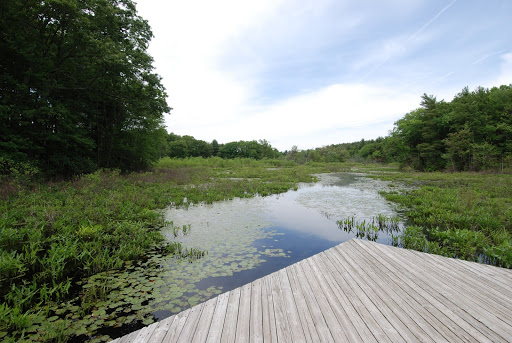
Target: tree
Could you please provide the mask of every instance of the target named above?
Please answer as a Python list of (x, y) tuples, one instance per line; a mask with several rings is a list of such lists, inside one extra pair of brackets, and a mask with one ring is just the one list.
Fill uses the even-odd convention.
[(153, 73), (152, 59), (146, 52), (152, 34), (148, 23), (137, 15), (134, 3), (130, 0), (91, 0), (73, 1), (3, 0), (0, 5), (0, 117), (1, 121), (0, 134), (3, 138), (0, 148), (0, 156), (11, 160), (32, 161), (49, 175), (67, 175), (92, 171), (99, 167), (110, 167), (131, 170), (145, 167), (159, 156), (163, 125), (163, 113), (170, 111), (166, 101), (166, 95), (159, 76)]
[(214, 156), (218, 156), (220, 147), (218, 142), (215, 138), (211, 143), (212, 149), (212, 155)]

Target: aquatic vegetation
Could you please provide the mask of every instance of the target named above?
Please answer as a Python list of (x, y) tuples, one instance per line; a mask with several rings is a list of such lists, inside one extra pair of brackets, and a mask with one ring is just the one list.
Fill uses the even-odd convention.
[(380, 232), (385, 232), (391, 235), (396, 232), (401, 232), (401, 219), (398, 217), (392, 217), (379, 214), (377, 217), (373, 217), (369, 220), (364, 219), (361, 221), (357, 221), (354, 217), (350, 217), (343, 219), (337, 221), (338, 228), (348, 233), (355, 232), (357, 238), (373, 241), (377, 241)]
[(397, 173), (390, 175), (379, 175), (379, 178), (403, 182), (416, 185), (416, 189), (381, 193), (389, 200), (395, 202), (406, 208), (405, 214), (408, 219), (409, 226), (401, 237), (395, 237), (395, 244), (407, 248), (475, 261), (479, 261), (508, 268), (512, 268), (512, 247), (510, 243), (512, 239), (512, 174), (444, 173)]
[[(219, 159), (177, 162), (171, 167), (157, 166), (152, 171), (123, 175), (116, 171), (100, 171), (68, 181), (20, 187), (8, 192), (0, 191), (0, 292), (4, 316), (0, 316), (0, 336), (38, 340), (48, 331), (65, 332), (67, 336), (80, 335), (84, 326), (91, 333), (104, 324), (96, 322), (87, 324), (72, 316), (66, 319), (67, 315), (78, 310), (74, 306), (90, 309), (102, 303), (104, 297), (100, 286), (86, 291), (81, 290), (80, 282), (87, 277), (114, 270), (121, 270), (134, 261), (146, 260), (149, 250), (156, 248), (169, 255), (173, 252), (162, 250), (168, 243), (159, 229), (167, 225), (161, 209), (167, 206), (189, 206), (193, 204), (208, 203), (237, 197), (242, 198), (286, 192), (300, 182), (312, 182), (311, 167), (291, 168), (289, 164), (276, 161), (259, 162), (244, 160), (225, 162)], [(195, 260), (206, 255), (206, 250), (181, 243), (183, 248), (176, 247), (175, 256), (182, 260)], [(172, 234), (177, 240), (192, 228), (183, 222)], [(68, 314), (55, 314), (59, 305), (69, 301), (75, 301)], [(49, 327), (43, 327), (40, 317), (47, 318), (57, 316), (58, 320)]]

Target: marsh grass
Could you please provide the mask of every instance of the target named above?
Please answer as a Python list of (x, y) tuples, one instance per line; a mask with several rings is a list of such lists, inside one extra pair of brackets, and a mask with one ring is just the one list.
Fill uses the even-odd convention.
[[(186, 206), (202, 202), (209, 203), (222, 200), (280, 193), (296, 188), (299, 182), (310, 182), (314, 180), (312, 173), (344, 168), (338, 165), (324, 166), (297, 166), (293, 163), (278, 160), (258, 161), (246, 159), (231, 160), (194, 158), (182, 160), (163, 159), (150, 171), (124, 175), (114, 170), (103, 170), (67, 181), (20, 185), (2, 180), (0, 195), (0, 297), (2, 301), (0, 309), (0, 341), (6, 338), (34, 340), (44, 339), (62, 341), (74, 335), (68, 322), (60, 321), (44, 326), (34, 318), (54, 315), (46, 310), (51, 305), (77, 297), (81, 299), (80, 310), (83, 317), (94, 308), (95, 303), (104, 300), (109, 285), (95, 289), (84, 289), (80, 280), (105, 271), (124, 268), (128, 262), (144, 259), (149, 250), (156, 248), (187, 261), (200, 258), (207, 252), (173, 243), (166, 246), (160, 229), (172, 223), (166, 223), (160, 210), (168, 206)], [(186, 233), (191, 227), (176, 228), (175, 236)]]
[[(135, 262), (145, 259), (149, 251), (157, 250), (187, 262), (204, 256), (207, 252), (188, 247), (178, 242), (165, 242), (161, 232), (162, 227), (173, 227), (174, 238), (189, 233), (190, 226), (175, 227), (164, 219), (161, 209), (170, 206), (186, 207), (194, 204), (280, 193), (297, 188), (299, 183), (315, 181), (314, 173), (349, 171), (363, 171), (394, 183), (407, 183), (416, 187), (413, 191), (384, 193), (384, 197), (409, 209), (406, 214), (410, 223), (402, 235), (394, 237), (395, 245), (473, 260), (487, 259), (490, 264), (512, 267), (512, 175), (484, 174), (402, 173), (395, 167), (338, 163), (296, 165), (291, 161), (237, 159), (233, 160), (193, 158), (180, 160), (167, 158), (161, 160), (150, 171), (124, 175), (116, 171), (103, 170), (68, 181), (21, 185), (2, 180), (0, 187), (0, 319), (0, 341), (65, 341), (73, 336), (89, 334), (84, 327), (78, 333), (70, 323), (48, 309), (56, 304), (79, 298), (75, 315), (80, 319), (94, 314), (95, 304), (103, 301), (114, 286), (107, 281), (90, 286), (82, 280), (111, 270), (126, 269)], [(395, 219), (380, 216), (363, 223), (347, 222), (340, 225), (373, 237), (381, 228), (393, 230)]]
[(380, 214), (376, 217), (373, 217), (367, 221), (365, 218), (363, 221), (357, 221), (354, 217), (350, 217), (337, 221), (338, 228), (348, 233), (355, 232), (357, 238), (373, 241), (377, 241), (380, 232), (384, 232), (391, 235), (401, 229), (400, 225), (401, 221), (399, 217), (391, 217)]
[(416, 189), (403, 192), (388, 192), (382, 193), (386, 198), (407, 208), (406, 215), (410, 224), (405, 230), (403, 236), (394, 238), (395, 244), (404, 247), (464, 259), (484, 262), (508, 268), (512, 268), (512, 174), (476, 173), (396, 173), (394, 174), (380, 174), (379, 178), (407, 183), (416, 186)]

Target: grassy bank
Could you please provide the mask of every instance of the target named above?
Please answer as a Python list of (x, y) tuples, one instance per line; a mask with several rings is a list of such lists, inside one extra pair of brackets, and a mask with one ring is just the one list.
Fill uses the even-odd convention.
[(408, 226), (402, 236), (395, 239), (395, 243), (403, 247), (441, 255), (488, 263), (508, 268), (512, 268), (512, 174), (452, 173), (397, 173), (395, 174), (383, 174), (379, 177), (387, 180), (404, 182), (417, 186), (416, 189), (405, 192), (392, 192), (383, 194), (388, 200), (399, 203), (407, 209)]
[[(163, 239), (160, 229), (173, 223), (166, 223), (160, 210), (168, 206), (186, 206), (190, 204), (281, 193), (298, 187), (298, 183), (314, 181), (313, 173), (348, 171), (363, 171), (394, 184), (400, 182), (416, 186), (413, 191), (384, 193), (387, 199), (403, 205), (410, 223), (403, 235), (395, 238), (396, 245), (443, 255), (487, 262), (511, 268), (512, 264), (512, 175), (505, 174), (445, 173), (402, 173), (394, 166), (350, 164), (329, 164), (313, 163), (302, 165), (282, 160), (257, 161), (248, 159), (193, 158), (181, 160), (165, 158), (159, 161), (150, 172), (122, 175), (116, 171), (101, 171), (68, 181), (29, 185), (4, 181), (0, 189), (0, 298), (0, 342), (31, 341), (65, 341), (77, 334), (76, 326), (92, 313), (98, 301), (104, 300), (107, 288), (85, 288), (80, 281), (89, 276), (106, 271), (125, 268), (128, 263), (145, 259), (148, 251), (156, 249), (167, 254), (187, 254)], [(76, 314), (68, 319), (59, 317), (52, 308), (70, 299), (79, 299)], [(183, 228), (174, 228), (176, 235)]]
[[(51, 316), (50, 305), (79, 295), (83, 308), (94, 308), (94, 301), (101, 298), (101, 290), (85, 290), (76, 285), (80, 279), (104, 271), (123, 268), (126, 262), (143, 259), (148, 250), (161, 247), (164, 241), (159, 229), (166, 224), (159, 210), (169, 205), (186, 206), (193, 203), (218, 201), (235, 197), (248, 197), (280, 193), (296, 187), (297, 183), (313, 181), (311, 173), (345, 169), (343, 165), (317, 166), (298, 166), (288, 161), (259, 161), (244, 159), (233, 160), (192, 158), (184, 160), (162, 159), (150, 172), (122, 175), (116, 171), (100, 171), (71, 181), (22, 186), (14, 182), (3, 182), (0, 201), (0, 296), (3, 300), (0, 306), (0, 341), (13, 342), (29, 336), (31, 340), (52, 341), (64, 341), (74, 333), (70, 331), (71, 323), (59, 319), (47, 320)], [(172, 246), (161, 251), (169, 253), (175, 252)]]

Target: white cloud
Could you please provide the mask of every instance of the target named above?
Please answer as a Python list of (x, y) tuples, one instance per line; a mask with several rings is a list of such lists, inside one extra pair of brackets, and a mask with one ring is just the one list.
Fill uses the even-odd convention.
[(289, 98), (266, 107), (248, 109), (243, 116), (234, 117), (228, 121), (207, 126), (194, 127), (194, 132), (208, 140), (216, 139), (222, 142), (237, 140), (268, 139), (275, 147), (281, 150), (289, 149), (294, 143), (301, 148), (318, 147), (324, 145), (358, 140), (362, 138), (375, 138), (379, 136), (385, 136), (392, 127), (393, 122), (418, 106), (419, 98), (418, 94), (409, 94), (400, 89), (386, 89), (359, 84), (335, 84), (307, 94)]
[[(483, 86), (510, 83), (512, 79), (512, 54), (502, 55), (501, 69), (496, 68), (484, 75), (494, 75), (492, 84), (465, 72), (466, 67), (455, 62), (451, 44), (462, 37), (476, 46), (472, 51), (485, 51), (482, 45), (467, 37), (465, 26), (472, 16), (457, 18), (457, 14), (470, 12), (454, 11), (464, 3), (455, 1), (391, 0), (377, 3), (367, 0), (360, 2), (333, 0), (267, 0), (255, 1), (221, 0), (214, 2), (201, 0), (175, 1), (139, 0), (137, 6), (141, 16), (148, 19), (155, 36), (148, 52), (155, 58), (156, 72), (161, 75), (169, 96), (169, 104), (174, 109), (166, 121), (169, 130), (181, 135), (187, 134), (203, 140), (225, 142), (236, 140), (267, 139), (280, 150), (288, 149), (295, 144), (301, 149), (386, 135), (396, 120), (418, 106), (421, 94), (425, 92), (448, 100), (471, 81)], [(482, 63), (492, 55), (470, 60), (474, 69), (482, 70), (490, 63)], [(503, 51), (503, 39), (487, 43), (496, 51)], [(464, 51), (459, 51), (460, 56), (470, 55)]]

